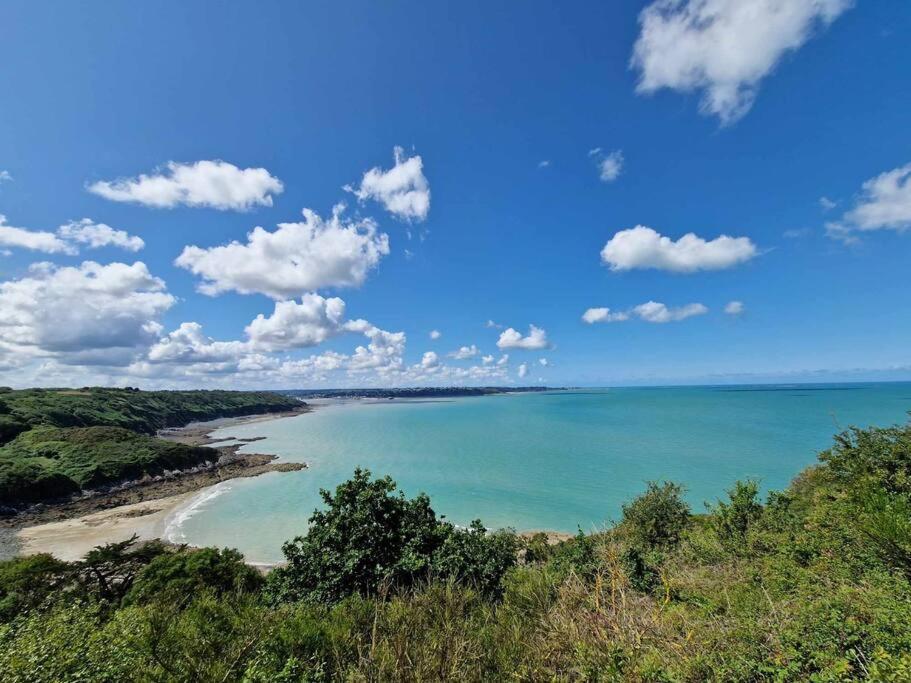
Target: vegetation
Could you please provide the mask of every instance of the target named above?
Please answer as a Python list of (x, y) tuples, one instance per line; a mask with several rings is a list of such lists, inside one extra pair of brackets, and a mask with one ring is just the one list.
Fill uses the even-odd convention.
[(210, 448), (188, 446), (158, 439), (117, 427), (62, 428), (38, 427), (21, 434), (14, 440), (0, 447), (0, 504), (11, 505), (41, 501), (110, 483), (194, 466), (204, 462), (217, 460), (218, 452)]
[(152, 435), (162, 428), (182, 426), (194, 421), (202, 421), (217, 418), (292, 410), (301, 406), (300, 400), (270, 392), (206, 391), (140, 391), (136, 389), (118, 389), (88, 387), (81, 389), (37, 389), (15, 390), (0, 387), (0, 444), (10, 441), (21, 433), (38, 426), (75, 427), (101, 426), (120, 427), (144, 434)]
[(300, 400), (267, 392), (199, 391), (173, 391), (145, 392), (133, 389), (86, 388), (81, 390), (55, 389), (10, 390), (0, 387), (0, 509), (14, 510), (26, 504), (45, 501), (99, 486), (190, 467), (217, 460), (218, 454), (213, 449), (180, 445), (151, 437), (160, 429), (214, 418), (285, 411), (301, 407)]
[(0, 668), (6, 681), (476, 681), (527, 680), (734, 681), (907, 681), (911, 672), (911, 427), (849, 431), (786, 489), (760, 501), (756, 482), (739, 482), (703, 516), (690, 514), (678, 486), (656, 483), (624, 507), (623, 521), (614, 528), (550, 546), (541, 535), (522, 542), (509, 532), (487, 533), (479, 523), (467, 530), (454, 528), (436, 517), (426, 497), (404, 498), (389, 479), (374, 480), (364, 471), (324, 496), (326, 507), (313, 515), (310, 533), (285, 545), (288, 564), (262, 581), (252, 575), (233, 551), (174, 549), (128, 543), (99, 549), (83, 563), (64, 563), (42, 556), (0, 563)]

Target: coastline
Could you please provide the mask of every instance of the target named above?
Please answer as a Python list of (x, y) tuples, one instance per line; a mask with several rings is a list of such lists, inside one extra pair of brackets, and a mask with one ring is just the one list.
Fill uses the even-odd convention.
[(220, 454), (218, 461), (210, 466), (151, 479), (124, 483), (115, 489), (59, 503), (35, 506), (12, 517), (0, 518), (0, 531), (4, 537), (0, 549), (0, 555), (9, 556), (49, 553), (65, 561), (79, 559), (95, 546), (127, 539), (136, 534), (142, 541), (163, 538), (168, 518), (193, 499), (223, 482), (238, 478), (253, 477), (270, 472), (300, 471), (308, 466), (304, 463), (276, 463), (277, 455), (259, 453), (241, 454), (237, 452), (242, 446), (265, 438), (213, 439), (210, 434), (224, 428), (302, 415), (312, 410), (312, 406), (303, 406), (300, 410), (216, 419), (163, 430), (157, 436), (163, 439), (194, 446), (228, 442), (216, 449)]

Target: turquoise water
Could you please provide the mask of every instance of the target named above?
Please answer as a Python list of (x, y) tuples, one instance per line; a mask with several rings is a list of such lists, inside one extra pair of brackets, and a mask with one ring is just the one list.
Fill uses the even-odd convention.
[(175, 541), (239, 548), (250, 560), (266, 562), (281, 560), (281, 542), (306, 531), (306, 518), (319, 503), (318, 489), (334, 487), (360, 465), (394, 477), (408, 494), (427, 491), (437, 511), (459, 525), (478, 517), (489, 527), (511, 526), (517, 529), (592, 530), (618, 518), (621, 504), (640, 492), (648, 479), (669, 479), (686, 485), (691, 506), (699, 512), (739, 478), (758, 477), (765, 488), (782, 488), (830, 444), (832, 434), (850, 425), (886, 425), (906, 422), (911, 403), (911, 383), (858, 385), (609, 389), (467, 398), (435, 402), (356, 402), (327, 405), (301, 416), (222, 429), (215, 436), (267, 437), (244, 447), (246, 451), (277, 453), (284, 461), (306, 461), (310, 469), (228, 482), (202, 494), (170, 521), (168, 536)]

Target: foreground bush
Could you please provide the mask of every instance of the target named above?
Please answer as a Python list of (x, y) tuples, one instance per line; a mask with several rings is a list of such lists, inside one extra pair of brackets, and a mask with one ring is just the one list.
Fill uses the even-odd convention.
[(287, 564), (269, 575), (269, 592), (274, 602), (304, 600), (331, 604), (351, 595), (373, 595), (382, 592), (407, 588), (434, 575), (480, 586), (488, 594), (496, 593), (503, 575), (515, 563), (518, 544), (513, 533), (505, 532), (489, 535), (478, 520), (466, 531), (438, 519), (425, 493), (409, 500), (402, 492), (396, 493), (396, 483), (389, 477), (373, 480), (369, 471), (357, 469), (352, 479), (338, 486), (335, 493), (320, 491), (326, 508), (315, 511), (310, 519), (308, 533), (284, 544), (283, 549)]

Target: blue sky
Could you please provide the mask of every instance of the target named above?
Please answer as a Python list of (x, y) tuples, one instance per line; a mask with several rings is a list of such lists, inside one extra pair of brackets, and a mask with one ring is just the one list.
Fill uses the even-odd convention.
[[(148, 386), (312, 386), (450, 384), (602, 384), (911, 378), (911, 300), (908, 274), (911, 249), (910, 5), (899, 0), (686, 0), (678, 2), (572, 3), (209, 3), (7, 2), (0, 7), (0, 93), (0, 383), (13, 385), (109, 383)], [(247, 242), (258, 225), (262, 240)]]

